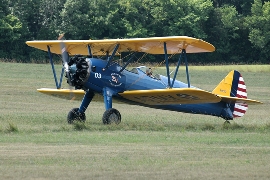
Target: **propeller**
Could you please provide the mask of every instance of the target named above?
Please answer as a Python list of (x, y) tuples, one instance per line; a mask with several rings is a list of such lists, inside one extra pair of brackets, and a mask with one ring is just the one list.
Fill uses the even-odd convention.
[(63, 41), (64, 39), (64, 34), (61, 34), (58, 39), (59, 41), (60, 39), (60, 45), (62, 57), (63, 64), (65, 72), (67, 73), (69, 72), (68, 59), (68, 53), (67, 53), (65, 45)]
[(58, 38), (59, 41), (60, 39), (60, 44), (62, 59), (63, 64), (64, 68), (64, 70), (66, 73), (67, 81), (69, 85), (70, 93), (71, 100), (74, 100), (72, 99), (76, 97), (74, 95), (73, 97), (72, 90), (72, 86), (71, 79), (69, 71), (70, 71), (68, 63), (69, 61), (69, 57), (68, 53), (66, 49), (65, 43), (62, 41), (65, 40), (64, 35), (65, 34), (61, 34)]

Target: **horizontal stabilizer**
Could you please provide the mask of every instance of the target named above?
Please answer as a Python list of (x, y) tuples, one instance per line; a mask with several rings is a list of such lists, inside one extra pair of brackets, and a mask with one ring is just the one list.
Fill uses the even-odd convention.
[(188, 104), (209, 103), (213, 103), (220, 102), (221, 98), (209, 92), (203, 90), (191, 88), (175, 88), (171, 89), (162, 89), (144, 90), (140, 90), (126, 91), (118, 94), (126, 99), (136, 102), (149, 105), (159, 105), (180, 104)]
[(224, 96), (220, 95), (216, 95), (220, 97), (221, 97), (222, 100), (221, 101), (228, 103), (237, 103), (252, 104), (262, 104), (262, 102), (255, 100), (243, 98), (233, 97)]

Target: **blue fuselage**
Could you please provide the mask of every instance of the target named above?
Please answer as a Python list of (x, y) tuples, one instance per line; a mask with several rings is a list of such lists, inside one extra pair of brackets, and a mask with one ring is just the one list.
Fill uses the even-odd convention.
[[(85, 89), (89, 89), (98, 93), (103, 93), (105, 87), (110, 89), (113, 94), (113, 96), (119, 100), (127, 102), (131, 104), (135, 104), (155, 108), (176, 111), (188, 113), (199, 114), (213, 115), (214, 116), (222, 117), (225, 119), (232, 119), (232, 114), (227, 104), (223, 102), (215, 103), (194, 104), (160, 105), (148, 106), (150, 105), (141, 104), (127, 100), (117, 94), (129, 90), (138, 90), (161, 89), (166, 89), (168, 86), (168, 79), (166, 76), (158, 75), (150, 77), (146, 75), (145, 71), (143, 71), (143, 67), (138, 67), (131, 70), (123, 69), (118, 63), (114, 63), (110, 65), (106, 70), (102, 68), (106, 66), (107, 62), (99, 59), (93, 58), (88, 58), (90, 65), (90, 75), (87, 81), (84, 85)], [(180, 81), (175, 80), (172, 88), (186, 88), (189, 86), (187, 84)]]

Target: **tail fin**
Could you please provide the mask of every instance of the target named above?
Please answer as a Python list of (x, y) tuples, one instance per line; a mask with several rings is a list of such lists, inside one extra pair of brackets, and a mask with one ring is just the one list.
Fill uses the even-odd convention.
[(231, 110), (233, 118), (238, 117), (242, 117), (246, 112), (248, 108), (247, 100), (247, 95), (246, 86), (243, 78), (239, 72), (235, 70), (232, 70), (217, 86), (212, 92), (212, 93), (217, 95), (221, 97), (223, 102), (224, 100), (229, 106), (228, 108)]

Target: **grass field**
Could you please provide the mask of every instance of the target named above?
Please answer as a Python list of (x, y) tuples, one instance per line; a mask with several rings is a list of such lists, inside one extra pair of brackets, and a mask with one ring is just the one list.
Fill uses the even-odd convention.
[[(74, 107), (78, 107), (80, 102), (59, 99), (41, 94), (36, 91), (37, 88), (46, 87), (55, 87), (50, 65), (32, 64), (0, 63), (1, 67), (0, 76), (1, 87), (0, 102), (0, 169), (1, 179), (270, 179), (270, 114), (269, 110), (270, 100), (270, 65), (236, 66), (190, 66), (190, 72), (191, 84), (210, 91), (224, 78), (231, 69), (239, 69), (247, 85), (248, 97), (265, 103), (261, 105), (251, 105), (243, 118), (236, 119), (228, 126), (223, 124), (224, 120), (215, 117), (164, 111), (122, 104), (113, 104), (122, 113), (122, 123), (118, 125), (112, 125), (106, 126), (102, 124), (101, 119), (105, 107), (102, 102), (92, 102), (86, 113), (87, 120), (85, 124), (76, 123), (72, 125), (67, 124), (66, 117), (69, 110)], [(185, 81), (185, 72), (181, 69), (177, 79)], [(162, 67), (155, 70), (161, 73)]]

